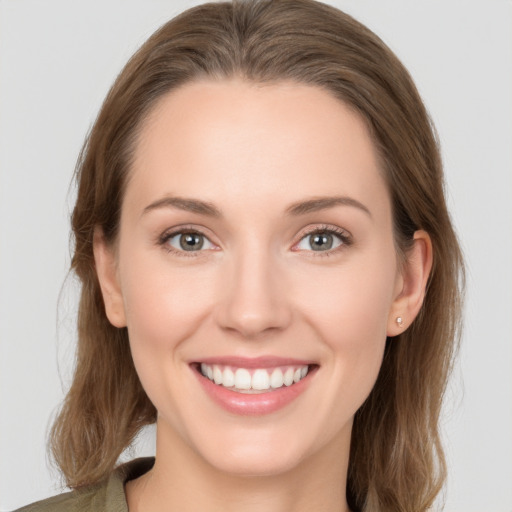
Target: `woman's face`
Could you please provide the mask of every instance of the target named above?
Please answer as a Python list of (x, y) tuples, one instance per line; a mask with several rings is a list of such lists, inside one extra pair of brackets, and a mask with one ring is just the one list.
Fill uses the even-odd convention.
[(122, 305), (108, 314), (114, 325), (127, 325), (134, 363), (146, 392), (158, 411), (158, 433), (172, 449), (187, 450), (222, 471), (254, 475), (277, 474), (343, 447), (348, 450), (353, 416), (373, 388), (380, 367), (387, 334), (392, 334), (396, 313), (395, 301), (403, 288), (393, 241), (390, 200), (370, 135), (359, 116), (320, 88), (290, 82), (260, 86), (239, 80), (192, 82), (162, 98), (143, 126), (122, 208), (120, 232), (115, 254), (114, 294)]

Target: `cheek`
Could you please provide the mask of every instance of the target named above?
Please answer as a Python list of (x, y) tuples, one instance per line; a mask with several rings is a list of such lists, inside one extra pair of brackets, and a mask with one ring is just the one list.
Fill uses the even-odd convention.
[[(191, 339), (198, 327), (202, 323), (211, 300), (211, 271), (209, 277), (200, 269), (171, 268), (164, 255), (157, 255), (154, 259), (143, 253), (138, 254), (133, 250), (130, 258), (120, 270), (130, 347), (134, 363), (143, 387), (158, 411), (166, 411), (166, 415), (184, 435), (186, 429), (179, 420), (180, 400), (194, 402), (194, 396), (188, 395), (192, 391), (180, 385), (187, 376), (188, 366), (182, 364), (187, 345), (187, 340)], [(179, 396), (175, 393), (168, 390), (179, 390)]]
[(386, 338), (388, 317), (393, 301), (396, 272), (395, 259), (389, 258), (387, 262), (379, 259), (376, 263), (368, 258), (353, 264), (329, 269), (320, 268), (304, 277), (293, 292), (301, 303), (298, 307), (311, 324), (323, 332), (321, 337), (334, 348), (340, 345), (362, 350), (368, 345), (379, 344)]
[(363, 260), (357, 264), (326, 273), (321, 269), (309, 276), (310, 285), (307, 293), (297, 294), (302, 303), (300, 307), (305, 319), (324, 347), (324, 365), (329, 368), (333, 385), (330, 395), (326, 396), (325, 405), (326, 411), (334, 401), (340, 407), (331, 413), (338, 416), (339, 422), (347, 421), (364, 402), (374, 385), (380, 369), (386, 341), (388, 317), (393, 300), (393, 295), (396, 273), (395, 259), (391, 257), (387, 262), (381, 259)]
[(169, 348), (170, 344), (175, 345), (190, 335), (201, 320), (211, 296), (211, 288), (208, 284), (211, 280), (211, 275), (207, 275), (200, 269), (194, 270), (175, 268), (170, 269), (164, 258), (158, 257), (148, 263), (147, 258), (134, 256), (121, 277), (123, 285), (123, 296), (128, 328), (131, 337), (134, 341)]

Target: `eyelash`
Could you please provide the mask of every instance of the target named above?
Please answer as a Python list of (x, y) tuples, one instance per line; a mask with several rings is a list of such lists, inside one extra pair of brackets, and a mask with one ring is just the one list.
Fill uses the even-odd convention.
[(341, 244), (336, 248), (324, 251), (306, 251), (315, 254), (311, 257), (329, 257), (340, 252), (341, 251), (352, 245), (353, 241), (351, 235), (346, 230), (333, 226), (323, 225), (309, 229), (304, 233), (301, 236), (298, 243), (309, 236), (316, 234), (322, 234), (333, 235), (341, 240)]
[(176, 230), (168, 232), (164, 232), (158, 239), (158, 244), (162, 246), (166, 252), (176, 255), (180, 257), (194, 257), (203, 256), (200, 254), (204, 251), (183, 251), (177, 250), (168, 244), (169, 240), (173, 238), (174, 236), (182, 234), (195, 234), (204, 237), (209, 240), (205, 234), (198, 230), (194, 228), (189, 228), (185, 226)]
[[(303, 233), (296, 245), (302, 241), (306, 237), (316, 234), (322, 234), (333, 235), (339, 239), (341, 243), (338, 247), (325, 251), (306, 251), (316, 253), (313, 257), (329, 257), (348, 247), (353, 243), (351, 235), (346, 231), (340, 228), (326, 225), (312, 228)], [(209, 240), (205, 234), (194, 228), (189, 228), (185, 226), (173, 231), (163, 233), (158, 239), (158, 244), (164, 248), (169, 253), (182, 257), (196, 257), (201, 256), (202, 251), (185, 251), (177, 250), (168, 244), (169, 240), (177, 235), (192, 234), (198, 235), (204, 237)]]

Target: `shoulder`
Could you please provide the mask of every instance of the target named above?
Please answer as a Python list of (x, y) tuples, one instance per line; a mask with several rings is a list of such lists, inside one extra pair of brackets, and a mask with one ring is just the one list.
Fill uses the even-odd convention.
[(99, 494), (101, 494), (101, 488), (104, 486), (96, 486), (86, 491), (71, 491), (46, 499), (39, 501), (23, 507), (14, 512), (83, 512), (93, 510)]
[(115, 470), (109, 478), (102, 483), (94, 485), (85, 489), (81, 489), (68, 492), (43, 500), (36, 502), (18, 509), (13, 512), (128, 512), (124, 487), (125, 482), (139, 476), (149, 470), (154, 465), (154, 458), (141, 458), (122, 465)]

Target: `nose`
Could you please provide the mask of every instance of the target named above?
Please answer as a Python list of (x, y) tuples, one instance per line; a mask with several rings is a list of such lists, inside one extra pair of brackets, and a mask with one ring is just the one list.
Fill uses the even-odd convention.
[(291, 323), (292, 311), (283, 267), (278, 265), (273, 256), (261, 248), (254, 248), (247, 250), (236, 256), (232, 255), (229, 262), (226, 262), (226, 270), (220, 292), (216, 317), (218, 325), (224, 330), (234, 333), (245, 339), (258, 339), (273, 332), (282, 331)]

